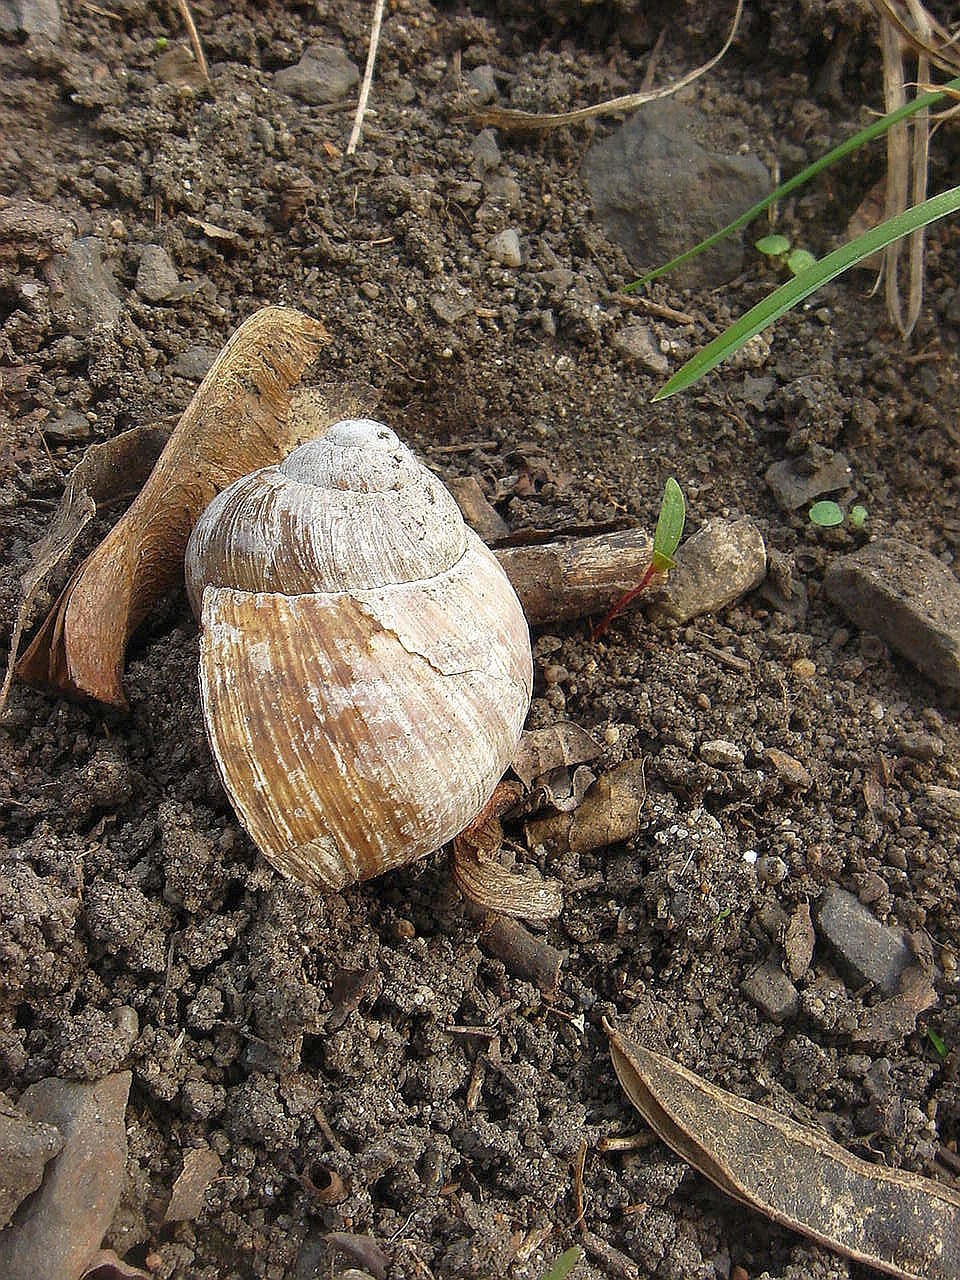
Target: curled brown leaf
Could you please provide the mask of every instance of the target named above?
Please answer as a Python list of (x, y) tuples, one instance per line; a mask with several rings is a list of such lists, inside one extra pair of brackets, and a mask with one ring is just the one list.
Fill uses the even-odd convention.
[(192, 525), (213, 496), (233, 480), (257, 468), (279, 460), (300, 442), (297, 417), (289, 413), (292, 388), (329, 338), (321, 323), (290, 308), (267, 306), (246, 320), (230, 338), (191, 401), (146, 483), (122, 518), (71, 579), (37, 636), (16, 667), (24, 681), (71, 695), (84, 695), (121, 708), (126, 706), (121, 674), (127, 640), (155, 602), (164, 596), (181, 573), (184, 550)]

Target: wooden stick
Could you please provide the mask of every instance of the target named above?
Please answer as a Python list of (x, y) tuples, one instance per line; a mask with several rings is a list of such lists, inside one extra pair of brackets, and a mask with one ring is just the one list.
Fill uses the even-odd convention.
[(605, 612), (614, 601), (637, 584), (651, 561), (652, 539), (644, 530), (631, 529), (605, 534), (598, 534), (544, 544), (498, 549), (494, 552), (512, 583), (531, 626), (570, 620)]

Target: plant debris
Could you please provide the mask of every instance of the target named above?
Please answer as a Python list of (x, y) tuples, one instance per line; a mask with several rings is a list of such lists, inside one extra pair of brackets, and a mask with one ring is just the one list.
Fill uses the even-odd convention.
[(955, 1280), (960, 1270), (960, 1194), (945, 1185), (910, 1172), (869, 1164), (829, 1139), (772, 1110), (721, 1090), (686, 1068), (625, 1038), (605, 1021), (615, 1070), (629, 1099), (666, 1144), (723, 1191), (754, 1210), (861, 1263), (906, 1280)]

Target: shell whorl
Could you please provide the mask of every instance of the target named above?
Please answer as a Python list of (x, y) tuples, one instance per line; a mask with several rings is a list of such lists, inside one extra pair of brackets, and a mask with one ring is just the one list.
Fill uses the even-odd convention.
[(340, 888), (428, 854), (458, 833), (483, 807), (513, 756), (533, 690), (528, 628), (517, 598), (496, 557), (465, 524), (449, 491), (386, 427), (363, 419), (338, 423), (324, 436), (225, 490), (207, 509), (191, 536), (186, 563), (188, 592), (201, 621), (200, 687), (208, 738), (226, 792), (255, 843), (278, 869), (318, 889)]
[(360, 589), (429, 578), (452, 567), (466, 550), (466, 530), (453, 497), (436, 476), (421, 464), (390, 428), (369, 419), (336, 422), (324, 436), (300, 446), (279, 465), (264, 468), (232, 484), (214, 499), (195, 528), (186, 555), (186, 588), (195, 615), (199, 617), (204, 586), (228, 586), (241, 590), (293, 594)]

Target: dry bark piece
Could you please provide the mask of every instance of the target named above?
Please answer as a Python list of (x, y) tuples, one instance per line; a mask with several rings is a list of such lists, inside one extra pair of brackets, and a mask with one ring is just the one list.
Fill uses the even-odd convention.
[(467, 524), (485, 541), (489, 544), (496, 542), (509, 534), (509, 527), (487, 498), (476, 476), (454, 477), (447, 482), (447, 486), (453, 495)]
[(664, 1142), (723, 1191), (754, 1210), (858, 1262), (906, 1280), (955, 1280), (960, 1271), (960, 1192), (913, 1173), (870, 1164), (821, 1135), (776, 1112), (721, 1090), (686, 1068), (625, 1038), (605, 1021), (615, 1070), (630, 1100)]
[(527, 840), (530, 845), (544, 844), (549, 847), (579, 852), (605, 847), (631, 838), (639, 829), (639, 817), (646, 795), (643, 761), (638, 759), (625, 762), (600, 777), (585, 797), (580, 807), (571, 812), (562, 812), (526, 823)]
[(31, 549), (29, 566), (21, 575), (22, 600), (11, 638), (7, 671), (0, 694), (0, 713), (6, 703), (23, 632), (30, 624), (34, 602), (38, 593), (68, 556), (82, 531), (103, 505), (131, 497), (141, 488), (170, 436), (172, 425), (157, 424), (133, 428), (105, 442), (92, 445), (71, 473), (57, 509), (45, 534)]
[(281, 459), (302, 441), (287, 434), (293, 417), (289, 412), (292, 387), (329, 338), (322, 324), (290, 308), (267, 307), (254, 314), (233, 334), (204, 379), (170, 439), (148, 481), (123, 517), (71, 580), (37, 638), (16, 668), (25, 681), (68, 694), (85, 695), (121, 708), (127, 705), (121, 682), (126, 641), (154, 603), (165, 595), (181, 571), (183, 553), (192, 525), (214, 495), (239, 476)]

